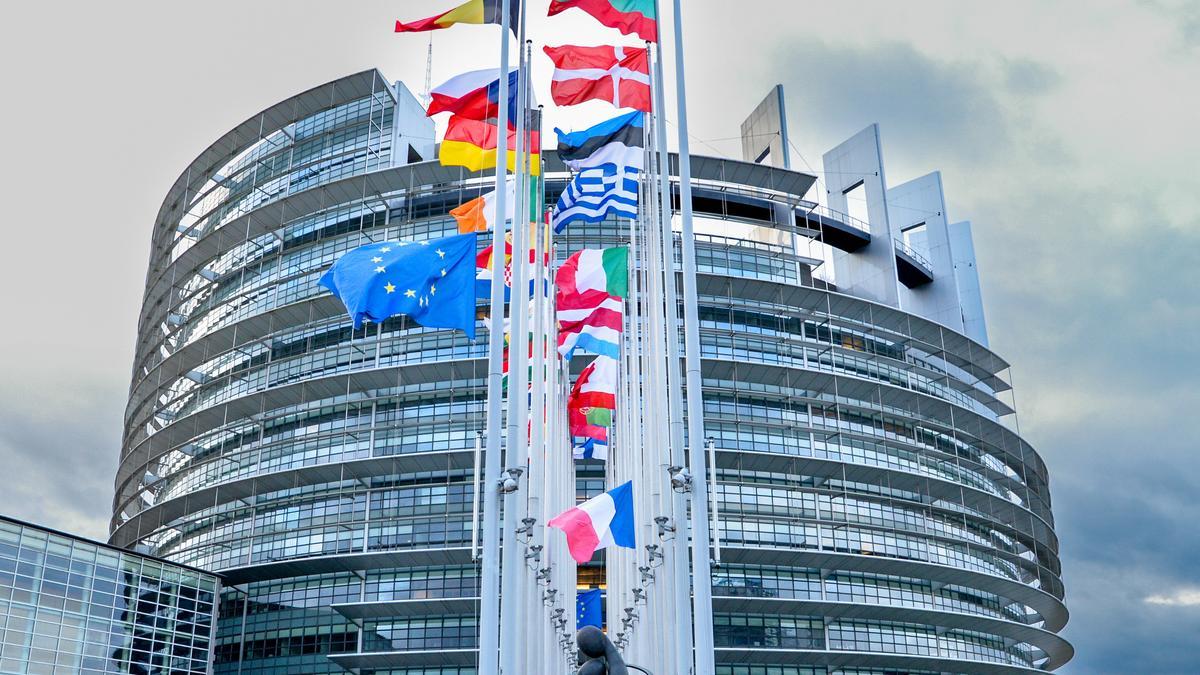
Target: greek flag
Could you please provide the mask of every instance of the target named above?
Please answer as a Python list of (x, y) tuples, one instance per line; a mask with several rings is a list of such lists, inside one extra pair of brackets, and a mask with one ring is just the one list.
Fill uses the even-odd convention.
[(585, 170), (577, 173), (560, 196), (553, 211), (552, 222), (556, 233), (561, 233), (569, 223), (578, 220), (590, 223), (600, 223), (610, 213), (635, 219), (638, 214), (638, 187), (639, 169), (630, 166), (618, 167), (609, 165)]

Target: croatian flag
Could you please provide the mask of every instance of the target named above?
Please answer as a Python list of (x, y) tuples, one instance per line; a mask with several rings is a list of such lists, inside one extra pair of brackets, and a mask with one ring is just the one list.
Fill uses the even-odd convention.
[(562, 530), (566, 535), (570, 555), (580, 564), (590, 561), (595, 551), (611, 546), (636, 549), (632, 485), (630, 481), (564, 512), (548, 522), (549, 526)]

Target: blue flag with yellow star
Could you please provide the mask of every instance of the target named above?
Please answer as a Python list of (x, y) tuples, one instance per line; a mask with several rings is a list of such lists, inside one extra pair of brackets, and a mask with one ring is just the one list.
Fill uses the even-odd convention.
[(420, 242), (389, 242), (368, 244), (343, 254), (320, 280), (320, 284), (328, 288), (343, 301), (357, 330), (365, 319), (378, 322), (397, 315), (405, 315), (424, 327), (461, 329), (474, 340), (476, 323), (475, 276), (476, 232)]
[(602, 610), (603, 605), (601, 588), (585, 591), (577, 591), (576, 597), (577, 603), (577, 627), (592, 626), (603, 629)]

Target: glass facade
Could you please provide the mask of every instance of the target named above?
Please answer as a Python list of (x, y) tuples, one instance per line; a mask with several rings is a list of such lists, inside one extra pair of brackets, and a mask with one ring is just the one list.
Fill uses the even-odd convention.
[[(112, 542), (227, 575), (214, 651), (216, 673), (256, 674), (343, 672), (463, 675), (474, 672), (479, 570), (470, 563), (471, 451), (484, 420), (486, 333), (475, 341), (396, 318), (355, 331), (317, 280), (339, 254), (369, 241), (434, 238), (456, 232), (448, 211), (487, 186), (400, 148), (425, 123), (407, 91), (369, 70), (315, 89), (272, 108), (221, 140), (179, 179), (160, 211), (143, 308), (112, 525)], [(697, 164), (695, 211), (704, 233), (698, 243), (705, 428), (716, 444), (724, 564), (714, 573), (714, 633), (721, 675), (869, 675), (886, 672), (1024, 672), (1053, 669), (1070, 657), (1070, 647), (1057, 634), (1066, 618), (1045, 464), (1005, 422), (1012, 412), (1006, 363), (988, 349), (937, 323), (843, 293), (816, 278), (819, 262), (798, 254), (815, 243), (795, 227), (790, 205), (804, 196), (749, 182), (730, 184), (725, 175), (753, 175), (744, 163), (707, 158)], [(557, 241), (560, 260), (579, 248), (618, 245), (627, 235), (627, 224), (574, 225)], [(586, 470), (577, 483), (581, 498), (602, 488)], [(548, 171), (547, 199), (553, 202), (566, 176)]]
[(217, 576), (0, 517), (0, 673), (40, 675), (127, 673), (146, 675), (204, 675), (211, 667), (215, 602), (220, 589)]

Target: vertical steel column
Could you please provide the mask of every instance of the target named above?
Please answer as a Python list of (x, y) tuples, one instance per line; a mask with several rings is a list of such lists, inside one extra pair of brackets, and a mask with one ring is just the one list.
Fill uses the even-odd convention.
[[(665, 82), (662, 63), (663, 52), (661, 41), (655, 44), (656, 54), (653, 78), (656, 115), (655, 134), (658, 158), (661, 221), (660, 226), (663, 241), (664, 291), (666, 330), (668, 401), (668, 416), (670, 431), (669, 459), (672, 466), (683, 467), (686, 463), (684, 446), (682, 379), (678, 338), (676, 332), (678, 320), (678, 296), (676, 286), (669, 157), (665, 119)], [(686, 675), (692, 672), (693, 654), (692, 627), (693, 623), (691, 586), (688, 551), (690, 527), (687, 515), (687, 499), (683, 493), (672, 491), (671, 514), (675, 531), (668, 557), (671, 571), (667, 574), (665, 564), (662, 574), (670, 583), (664, 584), (673, 590), (675, 611), (674, 622), (674, 660), (676, 673)], [(662, 17), (657, 2), (655, 15)], [(665, 470), (659, 479), (668, 480)]]
[[(503, 317), (504, 305), (503, 287), (504, 267), (502, 263), (505, 240), (505, 228), (498, 218), (493, 231), (493, 267), (491, 285), (490, 313), (492, 325), (489, 331), (488, 370), (488, 393), (484, 482), (484, 523), (481, 574), (481, 607), (479, 621), (479, 675), (498, 675), (500, 580), (499, 519), (499, 496), (502, 396)], [(501, 0), (501, 38), (499, 98), (503, 103), (498, 110), (497, 157), (507, 159), (508, 90), (510, 11), (512, 0)], [(498, 161), (496, 168), (496, 214), (506, 214), (506, 161)]]
[[(517, 481), (518, 489), (504, 496), (502, 567), (500, 668), (502, 675), (522, 675), (526, 672), (522, 634), (527, 630), (523, 600), (526, 577), (524, 550), (517, 531), (527, 511), (525, 492), (520, 489), (528, 461), (527, 432), (528, 405), (527, 390), (528, 372), (528, 312), (529, 298), (527, 285), (528, 229), (527, 205), (528, 199), (526, 174), (520, 160), (527, 144), (526, 134), (527, 116), (522, 104), (525, 82), (524, 9), (519, 16), (516, 142), (514, 156), (515, 208), (512, 229), (513, 249), (509, 313), (510, 319), (508, 401), (505, 464), (510, 476)], [(497, 172), (507, 161), (507, 153), (497, 155)], [(494, 249), (493, 260), (503, 261), (503, 256)], [(497, 136), (507, 135), (507, 127), (501, 127)], [(499, 105), (507, 109), (508, 100), (502, 97)], [(509, 77), (506, 71), (500, 75), (503, 82)], [(498, 212), (497, 221), (503, 218)]]
[(708, 489), (705, 467), (703, 401), (699, 335), (695, 236), (693, 231), (691, 180), (681, 6), (681, 0), (674, 0), (674, 29), (677, 89), (682, 258), (683, 269), (686, 377), (689, 462), (692, 474), (692, 574), (694, 594), (694, 623), (696, 675), (714, 675), (714, 659), (711, 575), (709, 552)]

